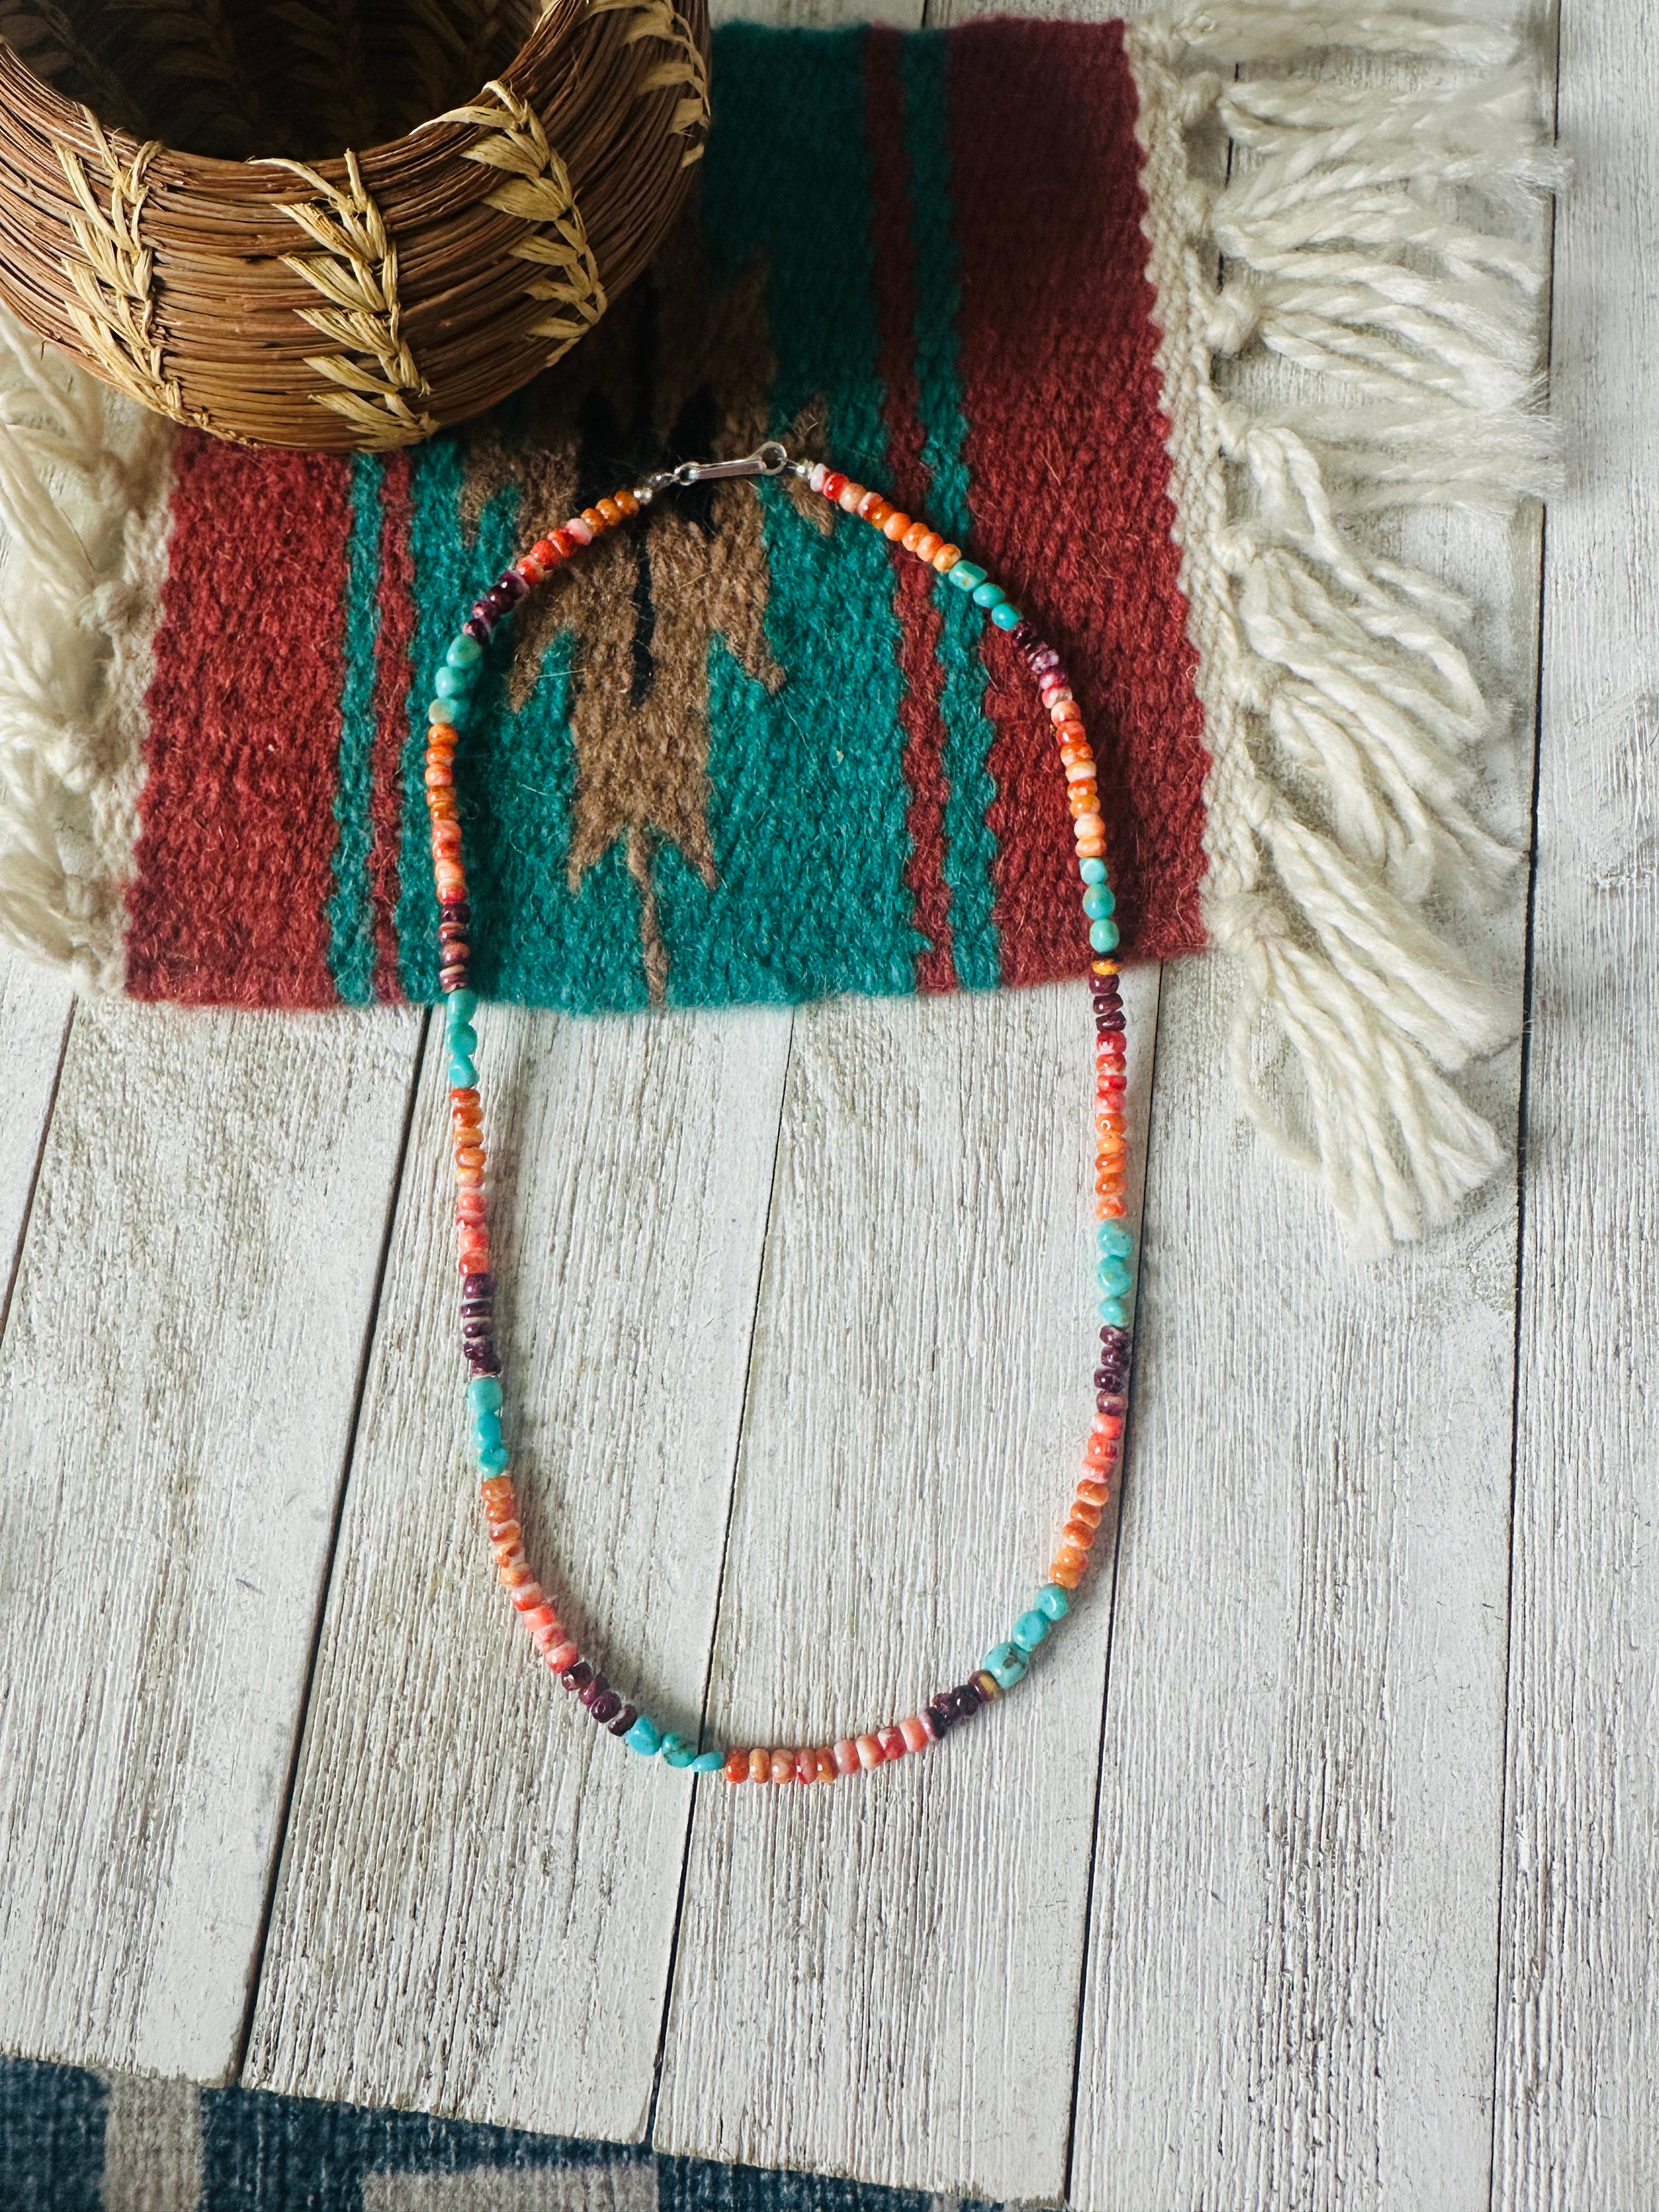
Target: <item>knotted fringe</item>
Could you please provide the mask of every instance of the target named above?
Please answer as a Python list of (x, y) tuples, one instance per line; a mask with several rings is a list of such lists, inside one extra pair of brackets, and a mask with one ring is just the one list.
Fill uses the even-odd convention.
[(0, 536), (7, 541), (0, 575), (0, 933), (27, 952), (64, 968), (81, 988), (119, 990), (125, 974), (123, 894), (132, 868), (140, 766), (131, 741), (148, 678), (149, 642), (156, 623), (138, 602), (155, 603), (164, 571), (167, 506), (162, 482), (173, 428), (58, 360), (0, 310)]
[[(1500, 1140), (1446, 1079), (1514, 1034), (1515, 1015), (1424, 917), (1438, 887), (1488, 884), (1513, 864), (1468, 811), (1474, 750), (1495, 725), (1455, 635), (1465, 611), (1453, 594), (1364, 546), (1351, 519), (1420, 504), (1506, 508), (1547, 483), (1547, 441), (1535, 407), (1542, 260), (1502, 230), (1554, 176), (1538, 126), (1535, 91), (1508, 35), (1460, 10), (1304, 0), (1170, 9), (1130, 26), (1176, 496), (1208, 745), (1206, 924), (1243, 973), (1230, 1059), (1248, 1109), (1275, 1143), (1316, 1170), (1365, 1249), (1419, 1235), (1493, 1172)], [(1270, 410), (1225, 387), (1214, 365), (1259, 348), (1300, 370), (1306, 407)], [(1411, 88), (1327, 82), (1296, 72), (1316, 49), (1407, 59)], [(1286, 1048), (1303, 1079), (1304, 1138), (1265, 1097), (1254, 1069), (1263, 1041)], [(1236, 149), (1231, 181), (1208, 185), (1199, 171), (1225, 136)], [(1478, 228), (1446, 203), (1477, 191), (1500, 228)]]

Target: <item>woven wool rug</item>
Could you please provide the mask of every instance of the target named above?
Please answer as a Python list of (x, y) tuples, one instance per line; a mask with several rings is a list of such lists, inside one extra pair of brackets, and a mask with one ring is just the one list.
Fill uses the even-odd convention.
[[(986, 21), (945, 33), (722, 30), (714, 46), (715, 120), (694, 210), (656, 266), (567, 360), (495, 415), (412, 450), (346, 459), (240, 449), (158, 422), (13, 337), (0, 401), (0, 501), (13, 538), (0, 694), (0, 924), (88, 987), (201, 1005), (346, 1006), (435, 995), (435, 921), (419, 764), (421, 705), (459, 613), (528, 538), (616, 484), (686, 456), (735, 454), (780, 434), (883, 489), (987, 562), (1060, 648), (1097, 738), (1127, 955), (1158, 959), (1221, 945), (1242, 966), (1238, 1075), (1256, 1105), (1250, 1039), (1259, 1031), (1305, 1079), (1291, 1143), (1316, 1159), (1344, 1212), (1370, 1237), (1413, 1234), (1491, 1170), (1498, 1144), (1445, 1079), (1508, 1032), (1507, 1013), (1424, 917), (1437, 896), (1503, 865), (1468, 809), (1472, 747), (1490, 725), (1443, 591), (1364, 549), (1352, 517), (1446, 496), (1502, 506), (1537, 480), (1533, 257), (1442, 198), (1449, 183), (1503, 193), (1537, 175), (1530, 94), (1494, 33), (1432, 9), (1358, 12), (1346, 33), (1309, 0), (1240, 0), (1131, 26)], [(586, 1012), (1024, 984), (1081, 972), (1088, 958), (1061, 789), (1018, 655), (896, 549), (776, 485), (734, 484), (665, 501), (538, 598), (489, 672), (461, 763), (480, 987), (490, 995)], [(1307, 47), (1340, 40), (1413, 63), (1409, 91), (1303, 77)], [(1226, 362), (1250, 350), (1287, 356), (1304, 373), (1301, 412), (1250, 404)]]
[[(641, 2148), (573, 2141), (401, 2112), (362, 2108), (238, 2089), (199, 2089), (188, 2082), (0, 2059), (0, 2203), (7, 2212), (939, 2212), (940, 2197), (825, 2177), (656, 2154)], [(994, 2212), (965, 2201), (952, 2212)]]

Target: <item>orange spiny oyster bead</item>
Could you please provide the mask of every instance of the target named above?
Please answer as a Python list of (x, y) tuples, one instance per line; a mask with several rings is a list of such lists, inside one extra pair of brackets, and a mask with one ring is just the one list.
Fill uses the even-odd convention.
[(781, 1785), (794, 1780), (796, 1772), (794, 1753), (787, 1748), (775, 1748), (770, 1754), (769, 1776), (773, 1784)]
[(750, 1778), (750, 1754), (746, 1749), (732, 1748), (727, 1752), (723, 1771), (728, 1782), (734, 1784), (746, 1783)]
[(764, 1783), (771, 1780), (772, 1766), (772, 1754), (768, 1749), (756, 1747), (750, 1752), (750, 1778), (751, 1782)]
[(514, 1488), (511, 1479), (504, 1474), (486, 1478), (480, 1485), (480, 1496), (488, 1512), (499, 1506), (505, 1507), (510, 1516), (514, 1512)]

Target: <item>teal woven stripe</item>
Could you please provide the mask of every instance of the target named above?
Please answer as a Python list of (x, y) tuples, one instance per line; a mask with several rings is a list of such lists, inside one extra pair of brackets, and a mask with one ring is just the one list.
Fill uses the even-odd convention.
[[(935, 527), (965, 546), (970, 532), (965, 420), (955, 338), (959, 296), (957, 254), (953, 230), (949, 143), (949, 51), (945, 33), (910, 35), (901, 48), (915, 252), (916, 364), (925, 461), (932, 479), (929, 519)], [(954, 960), (959, 979), (968, 988), (992, 988), (1001, 981), (999, 934), (993, 919), (995, 896), (990, 872), (996, 845), (986, 817), (996, 790), (987, 763), (996, 730), (984, 707), (987, 678), (980, 651), (981, 623), (942, 578), (935, 589), (941, 609), (942, 718), (945, 731), (945, 876), (951, 892)]]
[[(487, 996), (579, 1011), (642, 1007), (649, 1001), (641, 945), (640, 899), (619, 846), (589, 872), (575, 896), (568, 889), (567, 866), (576, 761), (569, 728), (572, 640), (561, 633), (547, 651), (538, 687), (515, 715), (505, 698), (506, 641), (492, 647), (464, 724), (456, 763), (471, 904), (474, 981)], [(461, 517), (465, 433), (433, 440), (414, 453), (411, 535), (417, 605), (410, 738), (404, 762), (404, 811), (398, 922), (404, 993), (413, 1000), (437, 996), (436, 911), (423, 784), (424, 714), (445, 651), (474, 601), (519, 550), (519, 492), (508, 488), (489, 501), (470, 538)], [(522, 435), (525, 410), (505, 408), (495, 419), (502, 436)]]
[(382, 522), (380, 495), (381, 460), (371, 454), (354, 455), (350, 479), (351, 525), (348, 551), (348, 589), (344, 618), (343, 667), (338, 789), (334, 809), (339, 832), (334, 858), (335, 890), (328, 903), (330, 966), (342, 1001), (362, 1006), (373, 1001), (375, 946), (369, 890), (370, 814), (380, 551)]
[[(744, 672), (720, 638), (710, 644), (709, 824), (720, 880), (712, 891), (671, 851), (659, 857), (659, 919), (669, 951), (669, 996), (681, 1003), (807, 997), (829, 990), (910, 991), (921, 940), (902, 872), (908, 852), (896, 617), (888, 550), (876, 533), (841, 524), (827, 539), (804, 520), (777, 486), (763, 491), (771, 580), (766, 623), (773, 651), (789, 679), (774, 696)], [(768, 321), (775, 356), (771, 426), (781, 433), (809, 403), (830, 396), (826, 446), (840, 464), (879, 483), (884, 455), (862, 30), (811, 39), (741, 25), (722, 30), (716, 43), (721, 118), (702, 166), (705, 234), (716, 292), (759, 256), (769, 269)], [(837, 232), (834, 256), (818, 250), (826, 223)], [(763, 118), (789, 116), (787, 133)]]

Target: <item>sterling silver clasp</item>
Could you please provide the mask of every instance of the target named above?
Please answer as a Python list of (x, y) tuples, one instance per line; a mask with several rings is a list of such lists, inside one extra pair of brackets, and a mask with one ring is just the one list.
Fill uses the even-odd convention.
[(781, 474), (790, 464), (787, 447), (779, 441), (767, 441), (750, 454), (734, 459), (687, 462), (650, 478), (652, 490), (677, 487), (686, 488), (700, 483), (743, 478), (770, 477)]

